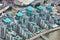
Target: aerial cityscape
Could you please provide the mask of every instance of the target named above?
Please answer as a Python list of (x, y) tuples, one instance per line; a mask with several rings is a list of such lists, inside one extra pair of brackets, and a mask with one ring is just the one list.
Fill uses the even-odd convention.
[(0, 40), (60, 40), (60, 0), (0, 0)]

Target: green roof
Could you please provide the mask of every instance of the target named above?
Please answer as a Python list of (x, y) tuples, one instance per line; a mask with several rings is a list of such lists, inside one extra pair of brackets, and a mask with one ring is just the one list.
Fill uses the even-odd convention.
[(53, 7), (51, 5), (47, 5), (46, 7), (47, 9), (51, 9)]
[(23, 13), (21, 12), (16, 13), (17, 16), (23, 16)]
[(43, 10), (44, 9), (43, 6), (36, 7), (40, 10)]
[(33, 10), (34, 12), (34, 8), (32, 6), (28, 6), (27, 9), (28, 10), (32, 12)]
[(12, 21), (8, 18), (6, 18), (2, 20), (6, 23), (8, 23)]

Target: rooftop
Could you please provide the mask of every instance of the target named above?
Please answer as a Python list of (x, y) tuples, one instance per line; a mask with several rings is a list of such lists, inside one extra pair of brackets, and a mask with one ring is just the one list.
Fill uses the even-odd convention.
[(8, 23), (12, 21), (8, 18), (6, 18), (2, 20), (6, 23)]

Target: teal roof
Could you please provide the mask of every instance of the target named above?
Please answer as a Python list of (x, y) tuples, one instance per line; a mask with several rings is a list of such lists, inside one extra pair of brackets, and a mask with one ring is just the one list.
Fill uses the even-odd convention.
[(8, 18), (6, 18), (2, 20), (6, 23), (8, 23), (12, 21)]
[(40, 10), (43, 10), (45, 8), (42, 6), (36, 7)]
[(22, 38), (18, 36), (16, 39), (19, 40), (23, 39)]
[(34, 11), (34, 8), (32, 6), (28, 6), (27, 9), (27, 10), (32, 11)]
[(21, 12), (16, 13), (17, 16), (23, 16), (23, 13)]
[(53, 7), (51, 5), (47, 5), (46, 7), (47, 9), (51, 9)]

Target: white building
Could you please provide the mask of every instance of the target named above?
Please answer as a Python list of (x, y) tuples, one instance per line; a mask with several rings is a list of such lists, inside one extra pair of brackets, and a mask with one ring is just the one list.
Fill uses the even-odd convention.
[(18, 5), (28, 5), (34, 1), (35, 0), (14, 0), (14, 3)]

